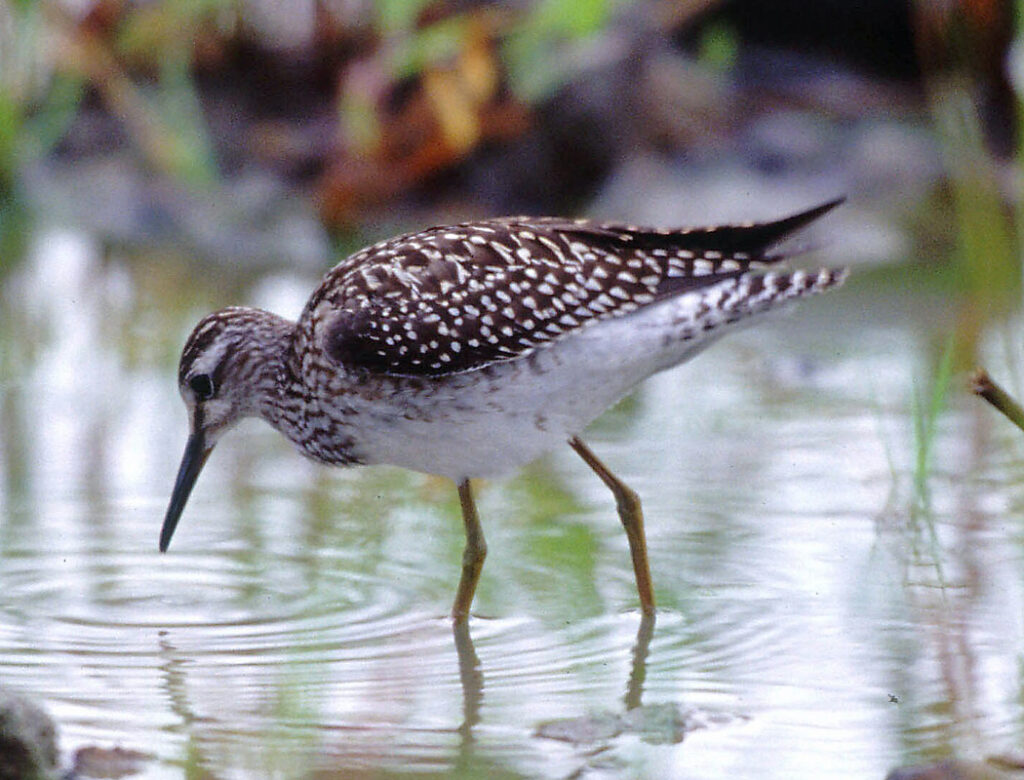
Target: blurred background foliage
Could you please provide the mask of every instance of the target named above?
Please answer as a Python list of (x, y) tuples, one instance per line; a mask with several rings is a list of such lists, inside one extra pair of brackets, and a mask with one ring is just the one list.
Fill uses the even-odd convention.
[[(808, 200), (842, 191), (913, 227), (920, 249), (903, 255), (936, 258), (937, 281), (953, 297), (963, 363), (992, 314), (1014, 308), (1019, 298), (1017, 72), (1022, 70), (1013, 0), (822, 0), (813, 4), (791, 0), (542, 0), (500, 3), (465, 0), (163, 0), (3, 0), (0, 4), (0, 270), (22, 256), (29, 219), (67, 219), (108, 240), (149, 245), (168, 240), (222, 264), (327, 266), (336, 251), (423, 221), (518, 212), (583, 213), (629, 160), (646, 159), (698, 171), (712, 160), (735, 159), (758, 174), (782, 177), (802, 166)], [(819, 141), (823, 128), (851, 142), (850, 126), (891, 126), (894, 119), (909, 135), (862, 135), (859, 150), (836, 165), (835, 147)]]

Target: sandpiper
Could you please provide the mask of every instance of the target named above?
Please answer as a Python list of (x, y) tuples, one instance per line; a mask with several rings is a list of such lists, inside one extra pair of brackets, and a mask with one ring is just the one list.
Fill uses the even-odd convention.
[(466, 536), (461, 576), (452, 613), (457, 622), (467, 618), (487, 550), (469, 479), (501, 474), (567, 442), (612, 490), (629, 543), (641, 607), (646, 615), (655, 610), (639, 496), (607, 468), (579, 437), (589, 423), (647, 377), (689, 359), (741, 320), (842, 283), (845, 269), (785, 270), (776, 265), (787, 256), (779, 242), (839, 204), (839, 199), (778, 221), (682, 229), (658, 229), (583, 220), (513, 217), (436, 227), (387, 240), (353, 254), (326, 274), (296, 323), (260, 309), (232, 307), (205, 316), (186, 340), (177, 380), (190, 417), (190, 434), (160, 535), (160, 550), (165, 552), (195, 481), (217, 440), (244, 416), (262, 417), (312, 459), (329, 464), (391, 464), (451, 478), (457, 487)]

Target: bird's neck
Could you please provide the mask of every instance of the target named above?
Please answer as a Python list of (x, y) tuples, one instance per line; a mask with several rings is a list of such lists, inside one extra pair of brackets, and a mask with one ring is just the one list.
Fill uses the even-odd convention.
[(261, 417), (287, 435), (285, 418), (290, 408), (282, 404), (282, 398), (293, 389), (294, 376), (290, 362), (296, 324), (275, 314), (260, 310), (248, 309), (244, 311), (250, 319), (242, 343), (236, 346), (238, 360), (234, 367), (239, 385), (245, 387), (244, 395), (249, 401), (241, 415)]
[(297, 334), (295, 323), (273, 314), (264, 312), (257, 344), (252, 345), (251, 353), (257, 354), (252, 374), (255, 386), (251, 395), (255, 402), (250, 413), (264, 419), (306, 454), (321, 461), (325, 458), (310, 450), (309, 435), (310, 423), (309, 418), (316, 410), (316, 399), (311, 389), (303, 380), (304, 375), (296, 344)]
[(231, 369), (238, 394), (237, 407), (240, 417), (254, 416), (262, 418), (286, 437), (306, 455), (321, 462), (340, 464), (359, 462), (343, 404), (338, 398), (330, 397), (330, 403), (324, 404), (322, 394), (332, 389), (307, 382), (310, 373), (301, 357), (309, 350), (295, 323), (266, 311), (238, 308), (235, 314), (245, 325), (237, 329), (240, 336), (234, 347)]

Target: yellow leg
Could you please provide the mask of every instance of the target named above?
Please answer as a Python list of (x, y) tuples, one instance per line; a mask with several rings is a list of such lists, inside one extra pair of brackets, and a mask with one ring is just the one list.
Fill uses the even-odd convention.
[(453, 619), (457, 622), (464, 622), (468, 616), (487, 551), (486, 543), (479, 520), (469, 481), (467, 479), (458, 484), (458, 490), (466, 536), (466, 544), (463, 555), (462, 572), (452, 612)]
[(612, 491), (616, 501), (618, 513), (628, 539), (642, 611), (646, 615), (654, 614), (655, 608), (645, 538), (642, 508), (638, 494), (614, 475), (578, 437), (572, 437), (569, 441), (570, 446), (574, 449)]

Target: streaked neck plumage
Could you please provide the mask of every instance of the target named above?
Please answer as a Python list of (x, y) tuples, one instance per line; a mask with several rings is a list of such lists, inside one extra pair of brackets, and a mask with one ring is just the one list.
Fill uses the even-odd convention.
[(290, 439), (297, 442), (299, 415), (305, 393), (294, 367), (293, 346), (296, 324), (266, 310), (243, 307), (231, 307), (210, 315), (197, 326), (183, 352), (179, 381), (183, 384), (199, 360), (206, 364), (219, 398), (231, 406), (230, 419), (260, 416)]
[[(251, 402), (244, 415), (261, 417), (286, 437), (305, 455), (321, 462), (343, 465), (360, 461), (353, 451), (354, 438), (345, 411), (346, 406), (336, 394), (342, 385), (318, 380), (323, 367), (307, 365), (316, 361), (306, 339), (300, 338), (300, 325), (274, 314), (260, 309), (239, 309), (236, 316), (246, 324), (245, 333), (236, 346), (245, 369), (235, 372), (239, 390), (250, 394)], [(336, 378), (345, 373), (339, 366), (331, 366), (329, 372)], [(320, 396), (331, 390), (329, 399)]]

